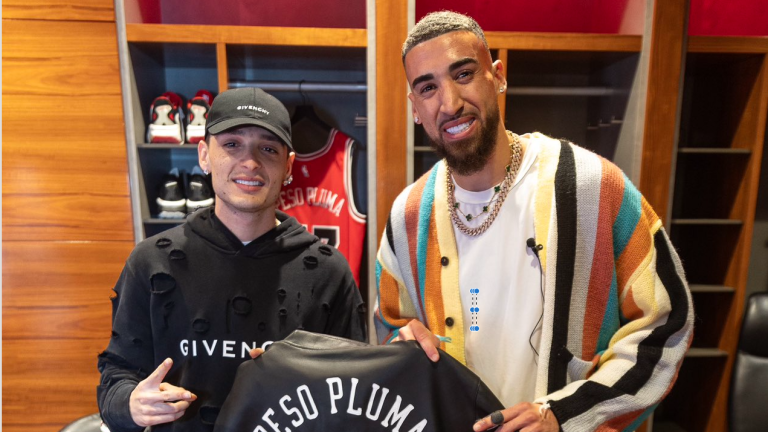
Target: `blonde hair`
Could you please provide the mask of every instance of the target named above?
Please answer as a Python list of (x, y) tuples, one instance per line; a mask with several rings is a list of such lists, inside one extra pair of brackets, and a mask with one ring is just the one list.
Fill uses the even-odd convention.
[(468, 31), (474, 33), (483, 43), (488, 50), (488, 44), (483, 31), (475, 20), (468, 16), (452, 11), (440, 11), (428, 14), (417, 23), (409, 33), (403, 45), (402, 52), (402, 60), (404, 61), (407, 54), (412, 48), (421, 43), (439, 36), (456, 31)]

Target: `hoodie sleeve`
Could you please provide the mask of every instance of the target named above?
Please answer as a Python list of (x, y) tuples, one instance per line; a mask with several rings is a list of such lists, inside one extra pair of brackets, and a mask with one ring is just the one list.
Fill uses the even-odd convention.
[(129, 403), (130, 396), (137, 384), (153, 370), (153, 350), (149, 312), (149, 287), (135, 276), (132, 270), (130, 258), (114, 288), (116, 295), (112, 299), (113, 308), (112, 323), (112, 337), (107, 348), (98, 358), (98, 368), (101, 374), (100, 384), (97, 388), (97, 395), (99, 410), (103, 420), (112, 432), (130, 432), (144, 430), (132, 420)]
[(331, 307), (330, 316), (325, 332), (327, 334), (338, 336), (358, 341), (368, 342), (368, 336), (366, 318), (366, 306), (362, 299), (358, 288), (348, 267), (346, 265), (343, 281), (339, 290)]

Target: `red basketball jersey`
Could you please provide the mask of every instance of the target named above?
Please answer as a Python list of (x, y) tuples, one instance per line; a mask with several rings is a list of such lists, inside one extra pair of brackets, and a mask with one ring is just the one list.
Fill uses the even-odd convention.
[(352, 153), (354, 140), (336, 129), (332, 129), (326, 144), (319, 150), (309, 154), (296, 155), (292, 170), (293, 182), (282, 189), (278, 203), (280, 210), (294, 217), (324, 242), (337, 248), (347, 259), (355, 279), (359, 287), (359, 275), (365, 235), (366, 217), (356, 209), (352, 196)]

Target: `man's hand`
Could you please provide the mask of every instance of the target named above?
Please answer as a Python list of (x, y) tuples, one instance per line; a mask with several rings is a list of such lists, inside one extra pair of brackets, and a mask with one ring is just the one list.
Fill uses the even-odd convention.
[(262, 350), (264, 349), (259, 348), (254, 348), (249, 351), (249, 354), (252, 359), (255, 359), (266, 351)]
[[(559, 432), (559, 423), (553, 413), (547, 409), (541, 410), (542, 404), (520, 403), (510, 408), (500, 411), (504, 418), (504, 422), (499, 428), (494, 430), (494, 432), (512, 432), (516, 431), (527, 432)], [(488, 416), (478, 421), (473, 428), (474, 431), (484, 431), (497, 427)]]
[(175, 421), (182, 416), (191, 403), (198, 397), (183, 388), (162, 382), (174, 362), (168, 358), (150, 375), (138, 384), (131, 394), (130, 399), (130, 411), (133, 421), (138, 425), (143, 427)]
[(430, 359), (434, 362), (439, 361), (439, 354), (437, 349), (441, 343), (438, 338), (418, 320), (412, 320), (405, 326), (400, 328), (398, 335), (395, 341), (399, 341), (416, 340)]

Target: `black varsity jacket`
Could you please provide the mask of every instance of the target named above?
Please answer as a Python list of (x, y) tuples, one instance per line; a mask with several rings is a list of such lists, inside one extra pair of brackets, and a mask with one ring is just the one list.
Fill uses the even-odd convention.
[(437, 364), (430, 361), (418, 344), (414, 341), (375, 346), (336, 337), (296, 330), (284, 340), (273, 344), (257, 359), (246, 361), (239, 366), (233, 387), (223, 406), (214, 428), (215, 432), (251, 431), (255, 432), (326, 431), (346, 431), (469, 432), (476, 420), (504, 407), (501, 403), (475, 374), (443, 351)]

